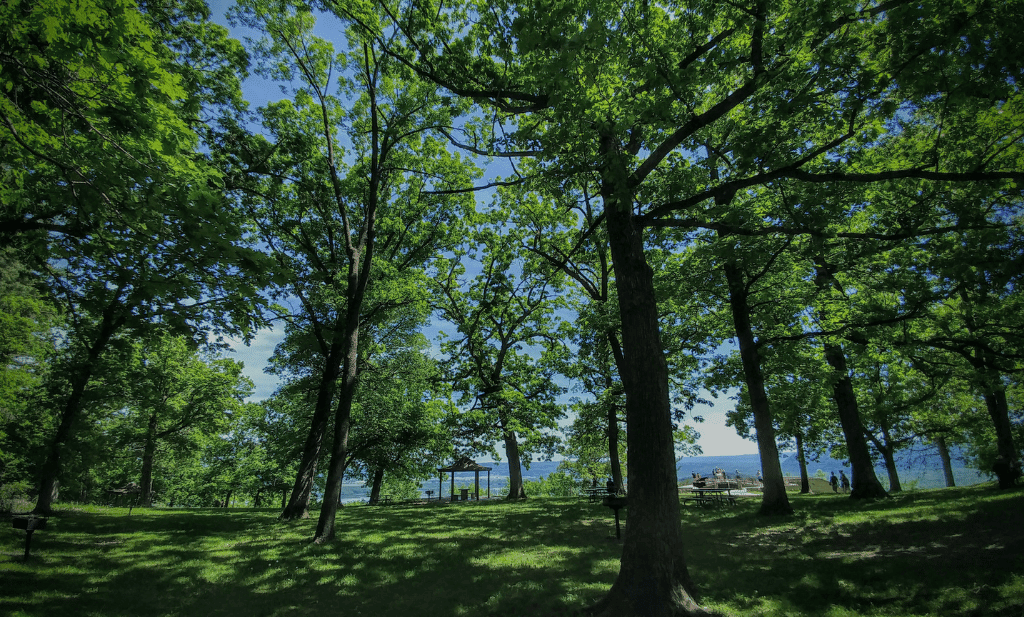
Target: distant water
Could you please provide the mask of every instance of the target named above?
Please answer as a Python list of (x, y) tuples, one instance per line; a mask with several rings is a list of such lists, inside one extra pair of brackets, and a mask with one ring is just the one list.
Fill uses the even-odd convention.
[[(503, 490), (508, 486), (509, 470), (507, 463), (477, 461), (483, 466), (490, 467), (490, 495), (496, 496), (499, 490)], [(522, 468), (522, 474), (524, 481), (536, 481), (555, 472), (559, 466), (559, 461), (532, 462), (529, 469)], [(347, 503), (367, 501), (369, 496), (370, 488), (359, 484), (343, 486), (341, 499), (342, 503)], [(472, 487), (474, 480), (474, 472), (460, 472), (455, 475), (455, 489)], [(426, 497), (426, 490), (433, 491), (433, 498), (438, 497), (439, 479), (435, 477), (420, 484), (421, 496)], [(488, 493), (488, 472), (481, 471), (480, 476), (480, 488), (481, 498), (485, 498)], [(441, 493), (446, 496), (450, 494), (451, 478), (447, 477), (440, 487)]]
[[(904, 489), (915, 488), (923, 489), (945, 487), (945, 480), (938, 454), (916, 454), (897, 456), (897, 468), (901, 484)], [(693, 471), (708, 476), (715, 467), (724, 469), (728, 477), (733, 477), (738, 469), (742, 477), (754, 477), (761, 467), (759, 454), (729, 456), (705, 456), (682, 458), (676, 466), (680, 478), (690, 478)], [(966, 486), (988, 481), (988, 477), (975, 469), (965, 467), (962, 462), (954, 459), (952, 463), (954, 479), (957, 486)], [(807, 461), (808, 474), (813, 478), (820, 469), (826, 477), (833, 472), (838, 475), (841, 470), (850, 471), (850, 466), (842, 461), (823, 456), (816, 461)], [(783, 475), (800, 476), (800, 467), (795, 452), (779, 453)], [(878, 464), (875, 472), (883, 487), (888, 487), (888, 474), (883, 464)]]
[[(759, 454), (748, 455), (687, 457), (680, 459), (677, 465), (678, 479), (690, 478), (693, 471), (708, 476), (716, 467), (724, 469), (728, 477), (733, 477), (738, 469), (742, 477), (754, 477), (761, 467)], [(918, 488), (922, 489), (944, 487), (945, 483), (938, 454), (902, 454), (897, 460), (900, 480), (904, 489)], [(953, 472), (957, 486), (966, 486), (987, 481), (991, 479), (977, 470), (966, 467), (954, 457)], [(490, 467), (490, 490), (493, 497), (508, 485), (508, 463), (480, 462), (484, 466)], [(841, 461), (823, 456), (818, 461), (808, 461), (808, 472), (813, 478), (820, 469), (827, 477), (831, 472), (850, 471), (850, 467)], [(559, 461), (532, 462), (530, 468), (522, 470), (524, 481), (535, 481), (557, 471)], [(343, 486), (342, 503), (364, 502), (368, 500), (369, 488), (358, 483)], [(795, 452), (780, 453), (780, 461), (784, 475), (799, 476), (799, 466)], [(473, 486), (474, 477), (473, 472), (457, 473), (455, 479), (456, 489)], [(425, 491), (432, 490), (436, 499), (439, 486), (438, 478), (421, 483), (421, 494), (425, 497)], [(876, 474), (884, 487), (888, 487), (888, 475), (883, 465), (877, 465)], [(481, 498), (487, 495), (487, 472), (480, 472)], [(450, 489), (450, 479), (446, 479), (441, 488), (443, 495), (448, 496)]]

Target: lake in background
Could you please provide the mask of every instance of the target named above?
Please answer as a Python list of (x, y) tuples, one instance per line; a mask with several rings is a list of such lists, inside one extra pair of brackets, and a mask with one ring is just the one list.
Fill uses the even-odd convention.
[[(940, 460), (937, 453), (929, 452), (912, 451), (902, 453), (896, 458), (901, 484), (905, 490), (915, 488), (939, 488), (945, 486)], [(687, 457), (680, 459), (677, 465), (677, 475), (680, 480), (690, 478), (692, 472), (698, 472), (708, 477), (716, 467), (724, 469), (728, 477), (733, 477), (738, 470), (743, 477), (755, 477), (760, 468), (760, 456), (755, 454), (748, 455)], [(965, 486), (987, 481), (989, 477), (975, 469), (967, 468), (954, 451), (953, 470), (956, 486)], [(480, 461), (482, 465), (492, 468), (490, 472), (490, 492), (494, 497), (508, 485), (508, 464)], [(524, 481), (535, 481), (557, 471), (559, 461), (541, 461), (532, 463), (529, 469), (523, 469)], [(843, 462), (822, 456), (818, 461), (808, 461), (808, 474), (813, 477), (820, 469), (827, 477), (832, 471), (851, 470)], [(361, 484), (343, 485), (342, 503), (364, 502), (368, 500), (369, 488)], [(799, 466), (794, 452), (779, 454), (784, 475), (799, 476)], [(457, 473), (455, 479), (456, 488), (473, 486), (474, 474), (470, 472)], [(421, 484), (421, 491), (433, 490), (436, 499), (439, 484), (436, 478)], [(883, 464), (876, 467), (876, 474), (884, 487), (888, 487), (888, 476)], [(481, 497), (487, 496), (487, 472), (480, 472)], [(450, 488), (450, 479), (446, 479), (442, 486), (442, 495), (448, 495)]]

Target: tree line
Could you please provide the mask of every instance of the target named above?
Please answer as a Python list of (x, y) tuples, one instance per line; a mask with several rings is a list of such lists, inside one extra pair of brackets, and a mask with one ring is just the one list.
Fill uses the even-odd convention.
[[(525, 497), (519, 465), (560, 450), (574, 475), (629, 481), (630, 514), (619, 577), (594, 614), (701, 614), (681, 550), (675, 458), (695, 444), (701, 392), (741, 392), (728, 422), (757, 441), (764, 475), (763, 515), (791, 513), (777, 450), (790, 443), (805, 461), (827, 451), (851, 461), (853, 499), (886, 497), (874, 461), (885, 463), (891, 492), (901, 490), (894, 454), (914, 444), (962, 448), (979, 469), (1021, 457), (1021, 165), (1024, 4), (1018, 1), (708, 3), (334, 1), (239, 0), (228, 15), (255, 36), (233, 40), (200, 0), (137, 4), (128, 0), (23, 1), (0, 8), (6, 44), (0, 55), (3, 270), (0, 481), (32, 487), (38, 513), (50, 512), (59, 489), (86, 497), (136, 477), (142, 497), (183, 505), (230, 501), (232, 491), (281, 502), (283, 519), (305, 518), (316, 498), (321, 502), (315, 542), (331, 541), (344, 478), (365, 478), (377, 496), (384, 482), (414, 482), (457, 454), (491, 454), (498, 442), (510, 464), (510, 498)], [(226, 337), (247, 341), (271, 324), (285, 333), (268, 366), (283, 385), (261, 403), (245, 403), (253, 385), (219, 351)], [(281, 88), (281, 98), (251, 110), (240, 88), (249, 71)], [(423, 333), (433, 318), (449, 324), (442, 341), (428, 341)], [(324, 37), (322, 23), (341, 24)]]

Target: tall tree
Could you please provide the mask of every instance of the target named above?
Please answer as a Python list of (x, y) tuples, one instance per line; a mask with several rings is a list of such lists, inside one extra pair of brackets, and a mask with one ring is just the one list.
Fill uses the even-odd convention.
[[(762, 257), (763, 263), (757, 264), (757, 268), (744, 268), (742, 259), (737, 254), (742, 252), (737, 244), (732, 255), (727, 255), (722, 266), (728, 289), (729, 302), (744, 374), (746, 390), (752, 412), (763, 473), (764, 490), (760, 512), (764, 514), (788, 514), (793, 512), (786, 493), (777, 446), (774, 422), (765, 385), (761, 357), (769, 336), (755, 337), (755, 330), (751, 319), (756, 303), (755, 286), (764, 288), (765, 282), (780, 256), (786, 252), (789, 241), (777, 242), (772, 245), (766, 246)], [(793, 320), (787, 314), (783, 322), (789, 323)], [(777, 304), (780, 294), (775, 293)]]
[(862, 356), (860, 366), (856, 368), (859, 398), (863, 402), (866, 436), (884, 462), (889, 480), (889, 493), (902, 491), (896, 461), (896, 454), (921, 440), (925, 435), (918, 432), (918, 425), (914, 420), (916, 408), (932, 406), (938, 394), (940, 384), (933, 383), (904, 360), (890, 351), (882, 350)]
[(1020, 447), (1014, 438), (1007, 398), (1007, 376), (1020, 370), (1020, 360), (1024, 355), (1024, 346), (1020, 334), (1020, 320), (1022, 301), (1020, 293), (1020, 256), (1021, 236), (1015, 234), (1002, 242), (994, 243), (981, 249), (969, 266), (953, 262), (941, 271), (948, 276), (954, 271), (959, 272), (953, 280), (946, 279), (943, 286), (951, 286), (949, 295), (933, 312), (936, 327), (926, 327), (922, 333), (925, 344), (957, 354), (973, 370), (972, 383), (983, 398), (996, 435), (995, 453), (1013, 461), (1019, 459)]
[(438, 466), (451, 459), (452, 440), (447, 419), (447, 401), (440, 391), (445, 387), (436, 361), (426, 355), (427, 340), (417, 333), (404, 346), (388, 344), (386, 351), (380, 339), (374, 337), (380, 352), (364, 362), (350, 442), (350, 457), (371, 482), (370, 504), (377, 502), (385, 476), (391, 480), (418, 481), (433, 477)]
[(311, 34), (316, 18), (304, 3), (250, 1), (239, 5), (234, 18), (268, 34), (258, 45), (267, 75), (286, 83), (295, 82), (294, 99), (269, 106), (263, 116), (276, 141), (244, 139), (254, 146), (238, 154), (239, 187), (255, 209), (260, 241), (270, 243), (283, 269), (304, 264), (312, 274), (305, 280), (302, 271), (289, 281), (284, 292), (295, 296), (321, 355), (318, 396), (311, 429), (286, 516), (299, 516), (305, 510), (317, 458), (333, 414), (333, 434), (326, 488), (315, 537), (316, 543), (332, 540), (358, 380), (360, 328), (374, 311), (365, 301), (371, 293), (390, 302), (403, 302), (394, 279), (404, 270), (414, 269), (446, 246), (448, 225), (457, 225), (462, 209), (470, 206), (468, 199), (431, 193), (433, 189), (454, 189), (465, 185), (473, 172), (457, 157), (447, 153), (433, 131), (450, 125), (456, 106), (436, 93), (437, 87), (418, 78), (403, 65), (380, 53), (375, 43), (351, 33), (348, 49), (337, 54), (330, 43)]
[[(981, 157), (941, 159), (919, 150), (860, 168), (856, 153), (878, 146), (880, 133), (907, 115), (896, 116), (907, 87), (933, 118), (952, 110), (961, 126), (973, 123), (965, 109), (995, 117), (998, 103), (970, 98), (965, 90), (972, 78), (1002, 94), (1016, 91), (1022, 71), (1011, 59), (1020, 15), (1003, 5), (997, 10), (965, 2), (954, 15), (933, 4), (873, 3), (851, 7), (799, 1), (783, 5), (740, 5), (600, 2), (550, 4), (525, 1), (469, 2), (445, 10), (426, 2), (379, 2), (374, 6), (388, 18), (383, 28), (366, 7), (329, 3), (338, 12), (360, 20), (366, 29), (383, 40), (401, 32), (401, 43), (387, 48), (396, 57), (456, 93), (489, 106), (507, 137), (493, 145), (508, 152), (534, 152), (550, 174), (597, 173), (620, 305), (630, 461), (631, 508), (619, 577), (596, 613), (657, 615), (701, 613), (683, 558), (673, 452), (670, 397), (651, 271), (646, 259), (644, 229), (651, 224), (698, 210), (727, 220), (733, 196), (740, 190), (788, 177), (823, 184), (909, 176), (956, 180), (1022, 178), (1009, 153), (1021, 135), (1016, 128), (1002, 134), (985, 126), (974, 141), (995, 137)], [(703, 149), (712, 136), (714, 150), (732, 153), (734, 166), (724, 167)], [(909, 135), (904, 129), (890, 134), (896, 142)]]
[(245, 270), (258, 271), (259, 255), (233, 246), (238, 223), (216, 189), (220, 178), (198, 151), (199, 132), (220, 113), (200, 114), (228, 101), (239, 91), (236, 73), (244, 71), (244, 55), (222, 27), (205, 24), (209, 12), (204, 3), (174, 3), (141, 9), (131, 2), (94, 3), (87, 0), (68, 12), (62, 3), (7, 3), (3, 23), (10, 44), (2, 54), (5, 89), (0, 101), (1, 132), (7, 164), (4, 168), (3, 233), (17, 242), (22, 260), (44, 280), (68, 317), (67, 338), (72, 365), (64, 374), (53, 377), (67, 382), (45, 462), (41, 467), (37, 512), (49, 512), (62, 465), (63, 444), (69, 440), (94, 368), (118, 331), (143, 330), (156, 320), (183, 331), (212, 327), (242, 333), (258, 321), (253, 278), (239, 275)]
[(41, 444), (44, 429), (33, 411), (42, 393), (42, 385), (57, 344), (53, 330), (61, 323), (56, 308), (30, 270), (18, 260), (13, 247), (5, 247), (0, 250), (0, 483), (8, 485), (31, 483), (32, 454)]
[(130, 403), (124, 411), (129, 436), (122, 446), (141, 451), (141, 466), (138, 485), (141, 491), (140, 505), (151, 506), (154, 487), (154, 473), (158, 449), (187, 439), (195, 432), (215, 435), (226, 432), (232, 416), (241, 413), (243, 399), (252, 393), (252, 382), (242, 374), (242, 364), (233, 360), (200, 353), (185, 338), (156, 333), (148, 340), (136, 342), (131, 365), (124, 376), (129, 382), (126, 387)]
[(462, 280), (467, 268), (461, 259), (452, 259), (437, 277), (436, 302), (439, 314), (458, 329), (441, 347), (448, 357), (451, 381), (462, 395), (461, 402), (468, 407), (459, 422), (472, 449), (482, 450), (498, 439), (503, 442), (509, 469), (509, 499), (526, 497), (520, 465), (530, 463), (533, 454), (552, 450), (552, 437), (544, 432), (555, 429), (562, 410), (555, 400), (562, 390), (553, 380), (553, 373), (564, 350), (558, 336), (556, 311), (559, 307), (557, 280), (551, 281), (546, 270), (538, 271), (532, 263), (517, 258), (515, 239), (489, 227), (483, 227), (474, 238), (482, 248), (479, 258), (480, 273), (470, 281)]
[[(596, 191), (592, 178), (583, 176), (553, 187), (540, 175), (537, 181), (520, 182), (509, 188), (502, 188), (509, 211), (507, 218), (523, 231), (523, 248), (553, 270), (560, 272), (578, 291), (567, 298), (577, 318), (573, 334), (578, 351), (576, 361), (564, 370), (588, 393), (597, 400), (593, 403), (581, 402), (576, 410), (583, 413), (577, 445), (591, 444), (594, 435), (602, 435), (605, 446), (602, 458), (607, 458), (609, 474), (616, 486), (624, 486), (620, 451), (623, 402), (620, 375), (623, 360), (620, 329), (614, 303), (614, 280), (607, 240), (602, 230), (595, 227), (599, 213), (595, 203)], [(601, 414), (601, 429), (593, 433), (594, 411)], [(527, 160), (523, 173), (528, 177), (535, 175), (534, 166)], [(584, 221), (585, 233), (578, 232), (579, 221)]]

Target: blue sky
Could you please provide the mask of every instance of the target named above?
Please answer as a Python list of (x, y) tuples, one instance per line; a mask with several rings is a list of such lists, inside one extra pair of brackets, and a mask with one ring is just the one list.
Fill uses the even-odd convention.
[[(705, 455), (720, 456), (757, 453), (756, 443), (738, 436), (733, 428), (725, 426), (726, 413), (734, 408), (734, 401), (725, 397), (719, 397), (712, 406), (701, 406), (693, 410), (693, 414), (703, 416), (706, 422), (695, 426), (701, 434), (699, 443)], [(260, 331), (249, 346), (233, 341), (233, 357), (244, 362), (246, 375), (254, 382), (256, 387), (251, 400), (258, 401), (271, 395), (278, 385), (277, 377), (263, 372), (275, 347), (283, 335), (283, 328)], [(252, 109), (284, 97), (277, 83), (268, 82), (253, 73), (243, 83), (243, 91)], [(224, 15), (233, 2), (225, 0), (212, 0), (210, 4), (216, 22), (228, 27), (234, 37), (242, 39), (246, 36), (255, 36), (250, 30), (231, 28)], [(328, 39), (337, 38), (341, 31), (335, 18), (319, 19), (316, 31), (318, 35)], [(426, 333), (431, 340), (435, 339), (439, 328), (435, 327)], [(490, 199), (485, 193), (477, 198), (484, 202)]]
[[(725, 425), (726, 413), (734, 408), (734, 401), (726, 397), (720, 397), (716, 400), (708, 398), (715, 403), (711, 406), (699, 406), (693, 410), (693, 414), (703, 416), (706, 422), (695, 426), (702, 436), (699, 442), (704, 455), (723, 456), (757, 453), (756, 443), (738, 436), (734, 429)], [(263, 372), (277, 343), (281, 340), (283, 329), (260, 331), (249, 346), (236, 341), (231, 341), (234, 352), (230, 356), (243, 362), (245, 366), (244, 372), (254, 383), (256, 387), (250, 400), (258, 401), (271, 395), (279, 383), (277, 377)], [(437, 327), (427, 335), (432, 339), (436, 338)]]

